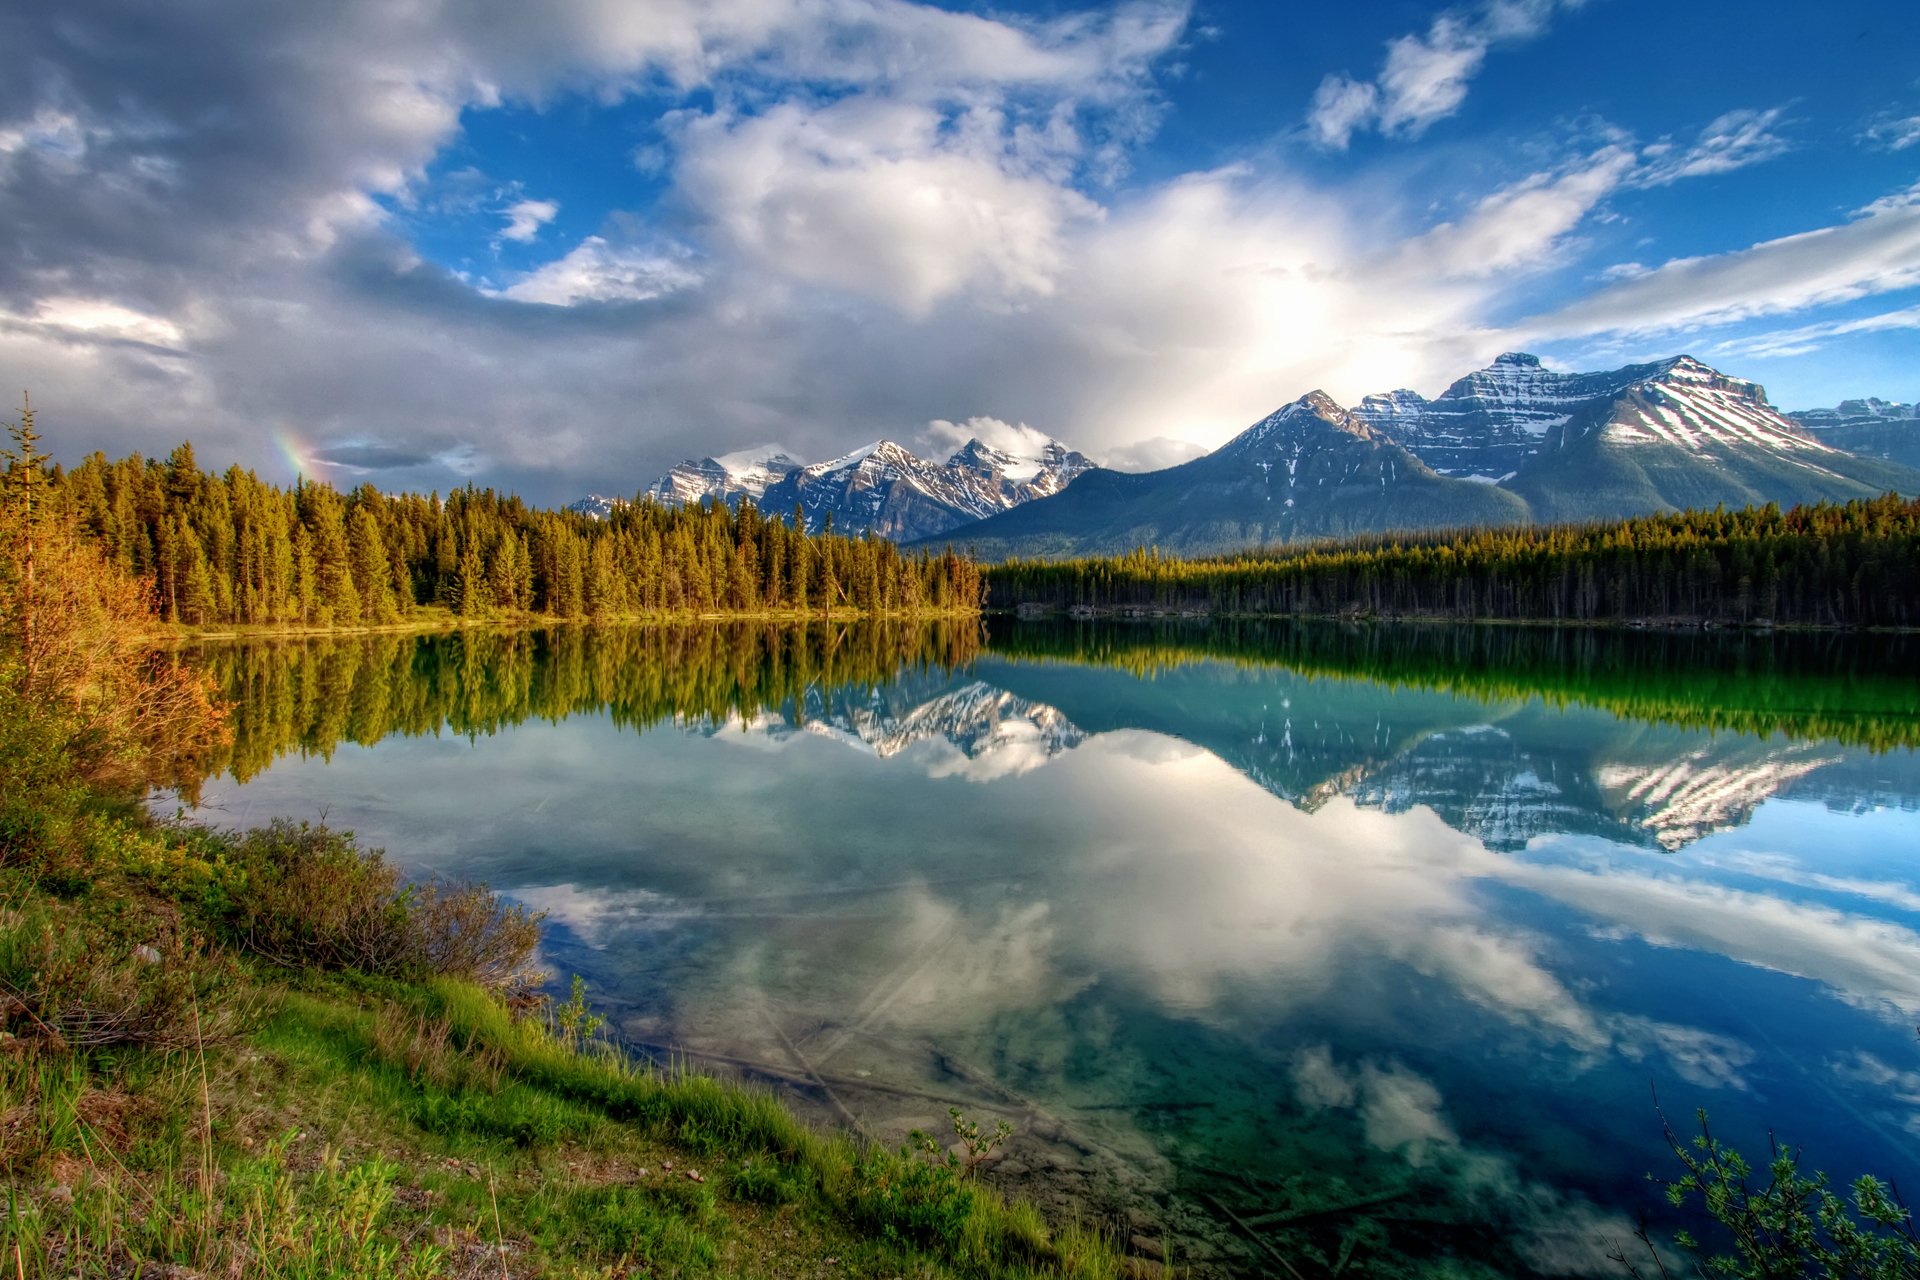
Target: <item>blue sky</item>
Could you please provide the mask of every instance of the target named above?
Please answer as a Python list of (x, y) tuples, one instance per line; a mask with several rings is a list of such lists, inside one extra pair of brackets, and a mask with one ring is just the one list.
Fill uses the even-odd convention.
[(207, 459), (397, 488), (497, 482), (544, 500), (637, 488), (672, 460), (774, 441), (822, 458), (885, 434), (924, 449), (977, 433), (1006, 444), (1037, 430), (1136, 469), (1189, 456), (1314, 386), (1345, 402), (1401, 385), (1429, 393), (1512, 347), (1579, 369), (1689, 351), (1799, 409), (1861, 395), (1920, 400), (1920, 6), (1516, 0), (1330, 6), (1155, 0), (1117, 5), (926, 5), (903, 0), (559, 0), (542, 3), (161, 6), (85, 1), (0, 16), (0, 327), (0, 372), (33, 390), (60, 450), (162, 451), (189, 435)]

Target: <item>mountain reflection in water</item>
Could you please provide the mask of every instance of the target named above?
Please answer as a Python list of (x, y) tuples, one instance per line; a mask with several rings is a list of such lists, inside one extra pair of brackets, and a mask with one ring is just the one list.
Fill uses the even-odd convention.
[(993, 1175), (1004, 1184), (1105, 1216), (1124, 1237), (1167, 1243), (1200, 1274), (1268, 1272), (1281, 1254), (1306, 1272), (1603, 1273), (1642, 1209), (1667, 1222), (1640, 1175), (1665, 1168), (1647, 1082), (1678, 1116), (1705, 1104), (1723, 1134), (1754, 1148), (1771, 1122), (1839, 1175), (1920, 1171), (1920, 1069), (1909, 1026), (1920, 1010), (1920, 784), (1912, 655), (1897, 639), (1668, 637), (1476, 629), (996, 625), (984, 639), (973, 627), (722, 627), (387, 637), (208, 650), (238, 709), (232, 760), (203, 790), (216, 821), (324, 813), (417, 870), (476, 877), (549, 912), (549, 963), (585, 975), (632, 1045), (740, 1071), (884, 1142), (942, 1125), (948, 1104), (1019, 1127)]

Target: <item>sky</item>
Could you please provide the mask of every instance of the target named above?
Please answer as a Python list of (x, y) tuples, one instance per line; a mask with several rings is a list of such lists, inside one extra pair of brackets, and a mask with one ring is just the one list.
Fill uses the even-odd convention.
[(202, 463), (399, 491), (495, 484), (543, 502), (636, 491), (672, 462), (769, 443), (821, 460), (884, 436), (923, 450), (1054, 436), (1110, 465), (1137, 470), (1184, 460), (1316, 387), (1344, 402), (1402, 386), (1430, 395), (1505, 350), (1535, 351), (1553, 367), (1593, 369), (1685, 352), (1765, 386), (1783, 409), (1920, 395), (1920, 5), (1864, 0), (1815, 5), (1747, 0), (1379, 0), (1336, 6), (1265, 0), (1136, 0), (1110, 5), (889, 0), (176, 0), (65, 0), (0, 11), (0, 386), (28, 389), (55, 456), (161, 454), (190, 438)]

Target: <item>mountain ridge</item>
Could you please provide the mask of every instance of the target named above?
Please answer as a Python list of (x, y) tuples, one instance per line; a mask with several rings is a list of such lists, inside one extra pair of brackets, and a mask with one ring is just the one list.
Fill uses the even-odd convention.
[[(1862, 456), (1826, 443), (1821, 428), (1786, 416), (1771, 405), (1762, 386), (1721, 372), (1686, 354), (1606, 371), (1558, 373), (1527, 352), (1507, 352), (1430, 400), (1407, 389), (1367, 396), (1349, 411), (1318, 390), (1277, 410), (1209, 454), (1177, 467), (1127, 477), (1095, 468), (1059, 494), (948, 532), (948, 539), (986, 559), (1114, 554), (1149, 545), (1173, 554), (1198, 555), (1365, 533), (1612, 519), (1692, 508), (1838, 501), (1920, 491), (1920, 471), (1887, 458)], [(1905, 421), (1887, 405), (1875, 422)]]

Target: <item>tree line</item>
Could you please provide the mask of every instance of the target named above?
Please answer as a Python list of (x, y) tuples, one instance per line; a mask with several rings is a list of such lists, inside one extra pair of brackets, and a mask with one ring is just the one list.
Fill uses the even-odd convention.
[(983, 590), (976, 565), (955, 553), (907, 555), (885, 539), (807, 534), (791, 520), (760, 512), (750, 504), (676, 509), (637, 499), (600, 520), (574, 511), (534, 509), (515, 496), (470, 486), (445, 495), (387, 495), (367, 484), (342, 493), (326, 483), (303, 479), (284, 489), (235, 466), (219, 473), (201, 470), (188, 443), (159, 460), (134, 455), (113, 462), (97, 451), (72, 470), (47, 471), (49, 498), (113, 563), (147, 583), (162, 619), (196, 625), (379, 626), (437, 608), (466, 619), (539, 615), (565, 619), (677, 614), (770, 612), (875, 614), (977, 611)]
[(1920, 500), (1893, 496), (1780, 510), (1777, 506), (1679, 513), (1575, 526), (1520, 527), (1422, 535), (1388, 535), (1346, 542), (1189, 560), (1142, 548), (1124, 556), (1061, 561), (1013, 560), (985, 569), (989, 605), (1156, 611), (1198, 610), (1224, 614), (1411, 617), (1616, 622), (1637, 620), (1859, 627), (1920, 627)]

